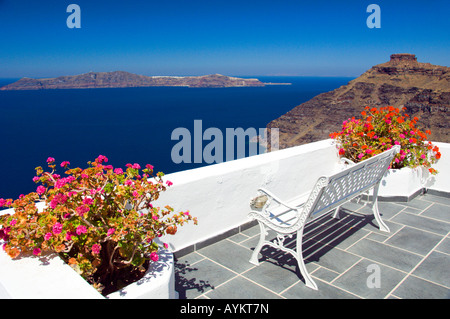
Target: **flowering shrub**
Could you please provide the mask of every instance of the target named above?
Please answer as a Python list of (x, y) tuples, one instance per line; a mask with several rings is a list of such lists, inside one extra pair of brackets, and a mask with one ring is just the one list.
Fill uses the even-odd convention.
[(437, 171), (431, 167), (441, 156), (440, 149), (427, 140), (427, 135), (432, 133), (428, 130), (423, 132), (416, 127), (417, 117), (411, 118), (400, 109), (390, 106), (388, 107), (374, 108), (366, 107), (361, 114), (363, 119), (355, 119), (355, 117), (343, 122), (342, 131), (331, 133), (329, 136), (337, 141), (340, 156), (347, 158), (355, 162), (361, 161), (389, 149), (395, 145), (400, 145), (401, 149), (400, 153), (396, 155), (390, 167), (395, 168), (409, 167), (413, 168), (422, 166), (428, 169), (431, 174), (437, 174)]
[[(140, 174), (140, 164), (127, 164), (125, 171), (106, 164), (108, 159), (101, 155), (93, 162), (88, 162), (88, 168), (84, 169), (79, 168), (69, 169), (70, 162), (64, 161), (59, 165), (65, 169), (66, 178), (56, 174), (55, 158), (48, 158), (47, 163), (52, 172), (46, 172), (40, 167), (36, 168), (37, 175), (32, 179), (40, 184), (35, 191), (14, 201), (10, 199), (0, 199), (0, 207), (13, 207), (16, 213), (0, 216), (0, 240), (4, 241), (3, 249), (14, 259), (22, 253), (28, 252), (38, 256), (46, 252), (57, 252), (67, 263), (96, 288), (106, 294), (119, 288), (117, 284), (124, 274), (142, 276), (145, 272), (145, 268), (150, 262), (158, 260), (158, 245), (154, 240), (165, 234), (176, 234), (178, 226), (192, 220), (196, 224), (197, 220), (187, 212), (174, 213), (173, 209), (169, 206), (162, 208), (152, 206), (152, 202), (158, 199), (160, 193), (173, 183), (169, 181), (163, 182), (163, 173), (153, 174), (153, 167), (147, 164)], [(39, 213), (35, 204), (40, 201), (45, 203), (45, 208)]]

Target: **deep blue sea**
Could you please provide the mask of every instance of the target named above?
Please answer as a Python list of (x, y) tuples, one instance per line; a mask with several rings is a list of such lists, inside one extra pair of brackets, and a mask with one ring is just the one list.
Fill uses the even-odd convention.
[[(284, 114), (296, 106), (323, 92), (329, 91), (347, 83), (353, 78), (319, 77), (256, 77), (265, 82), (287, 82), (293, 85), (239, 88), (195, 88), (173, 87), (100, 89), (47, 90), (31, 91), (0, 91), (0, 198), (16, 198), (20, 195), (35, 191), (36, 185), (32, 181), (37, 165), (46, 168), (46, 159), (51, 156), (55, 158), (58, 164), (63, 161), (71, 161), (71, 167), (86, 167), (88, 161), (93, 161), (99, 154), (107, 156), (111, 165), (123, 168), (127, 163), (152, 164), (156, 170), (168, 173), (204, 166), (204, 162), (199, 164), (173, 163), (170, 150), (179, 142), (171, 139), (172, 131), (183, 126), (191, 132), (193, 141), (194, 120), (202, 120), (203, 131), (209, 128), (219, 128), (225, 134), (225, 128), (265, 128), (270, 121)], [(18, 79), (0, 79), (1, 87)], [(210, 142), (204, 140), (203, 147)]]

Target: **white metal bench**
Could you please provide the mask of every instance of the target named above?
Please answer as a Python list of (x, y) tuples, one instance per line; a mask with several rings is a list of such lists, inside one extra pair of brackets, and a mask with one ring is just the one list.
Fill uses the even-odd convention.
[[(352, 164), (347, 168), (331, 176), (323, 176), (318, 179), (309, 196), (302, 204), (297, 200), (283, 201), (264, 188), (258, 190), (259, 196), (252, 200), (251, 205), (254, 209), (247, 216), (258, 221), (260, 228), (260, 239), (252, 254), (250, 261), (254, 265), (259, 265), (258, 255), (264, 245), (268, 245), (293, 255), (297, 261), (299, 268), (307, 287), (317, 290), (317, 286), (308, 273), (305, 266), (302, 253), (302, 243), (303, 231), (306, 224), (327, 213), (334, 211), (333, 218), (339, 218), (339, 212), (340, 206), (350, 201), (356, 197), (373, 189), (372, 204), (372, 211), (381, 231), (389, 232), (387, 225), (382, 221), (378, 208), (377, 198), (379, 185), (393, 158), (401, 150), (398, 145), (389, 150), (356, 164)], [(292, 237), (296, 232), (296, 250), (284, 246), (285, 237)], [(277, 236), (272, 242), (265, 239), (268, 234), (266, 227), (276, 232)]]

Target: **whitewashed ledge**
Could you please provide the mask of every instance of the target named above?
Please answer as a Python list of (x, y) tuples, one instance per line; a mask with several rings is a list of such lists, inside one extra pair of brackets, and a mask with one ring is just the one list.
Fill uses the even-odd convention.
[[(168, 243), (176, 256), (181, 256), (237, 232), (243, 228), (253, 224), (247, 217), (250, 199), (254, 197), (258, 188), (263, 187), (279, 195), (281, 199), (289, 199), (309, 193), (317, 178), (322, 175), (328, 175), (341, 169), (335, 146), (330, 139), (274, 152), (186, 171), (166, 175), (164, 179), (172, 181), (174, 185), (159, 198), (155, 205), (160, 206), (170, 205), (177, 211), (188, 211), (199, 220), (197, 227), (191, 223), (180, 227), (175, 236), (164, 236), (161, 240)], [(104, 298), (58, 257), (48, 258), (48, 263), (44, 263), (38, 258), (27, 258), (12, 260), (0, 250), (0, 298)], [(417, 172), (406, 182), (402, 178), (400, 183), (408, 186), (406, 190), (399, 193), (399, 188), (386, 177), (382, 182), (379, 193), (381, 198), (389, 200), (407, 200), (424, 191), (450, 197), (450, 144), (442, 143), (435, 143), (441, 150), (442, 158), (434, 167), (441, 172), (436, 176), (425, 176), (426, 172)], [(165, 252), (160, 257), (161, 264), (155, 264), (148, 276), (123, 290), (110, 295), (110, 298), (178, 298), (174, 286), (173, 253)], [(156, 292), (152, 295), (146, 292), (147, 287), (154, 287)], [(419, 185), (411, 186), (413, 180), (420, 181)], [(0, 214), (11, 213), (11, 210), (3, 210)], [(154, 278), (159, 283), (152, 283)]]
[[(55, 253), (38, 258), (33, 256), (13, 260), (1, 249), (0, 254), (0, 299), (106, 299), (102, 295), (80, 276)], [(145, 276), (136, 282), (120, 290), (108, 295), (107, 299), (177, 299), (179, 294), (175, 291), (174, 262), (173, 253), (167, 250), (160, 250), (159, 255), (159, 260), (151, 264)]]

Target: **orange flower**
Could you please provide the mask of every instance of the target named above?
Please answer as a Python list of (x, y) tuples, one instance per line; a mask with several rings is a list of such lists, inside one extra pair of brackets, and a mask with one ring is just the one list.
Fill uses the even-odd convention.
[(73, 258), (73, 257), (69, 259), (68, 262), (69, 265), (73, 264), (77, 264), (78, 263), (75, 258)]

